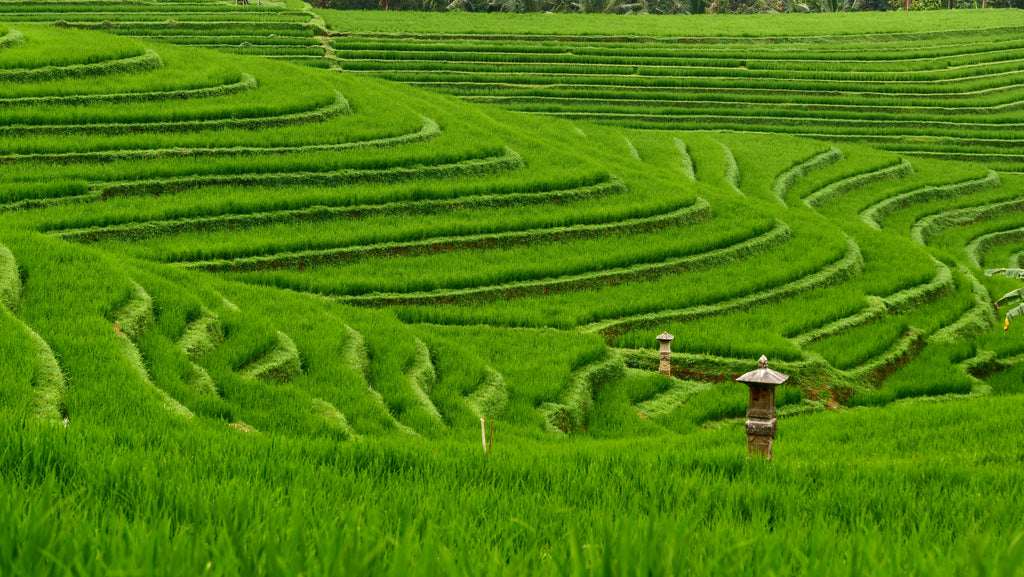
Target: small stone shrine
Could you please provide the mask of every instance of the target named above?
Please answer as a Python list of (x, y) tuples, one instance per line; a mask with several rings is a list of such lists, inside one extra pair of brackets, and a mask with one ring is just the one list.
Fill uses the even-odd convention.
[(671, 376), (671, 342), (674, 338), (674, 336), (666, 332), (662, 333), (655, 338), (660, 342), (659, 358), (660, 359), (658, 373), (666, 376)]
[(776, 431), (777, 424), (775, 404), (775, 388), (789, 379), (788, 375), (777, 372), (768, 368), (767, 357), (762, 355), (759, 360), (758, 369), (737, 377), (736, 381), (746, 384), (750, 389), (750, 401), (747, 413), (746, 430), (747, 435), (748, 451), (750, 455), (756, 454), (767, 460), (772, 460), (772, 446)]

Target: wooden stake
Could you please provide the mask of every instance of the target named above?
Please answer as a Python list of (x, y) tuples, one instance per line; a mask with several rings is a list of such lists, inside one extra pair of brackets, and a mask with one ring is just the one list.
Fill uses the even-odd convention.
[(488, 446), (485, 423), (485, 420), (482, 416), (480, 419), (481, 423), (481, 427), (482, 439), (483, 448), (487, 453), (488, 449)]

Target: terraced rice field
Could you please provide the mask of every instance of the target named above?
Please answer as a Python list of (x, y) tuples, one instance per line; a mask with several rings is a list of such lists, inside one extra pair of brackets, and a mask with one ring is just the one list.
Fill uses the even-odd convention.
[(795, 30), (768, 19), (763, 27), (731, 28), (726, 17), (715, 25), (694, 20), (674, 26), (659, 25), (656, 18), (628, 22), (614, 30), (600, 18), (591, 19), (592, 26), (568, 24), (561, 27), (536, 16), (506, 27), (469, 14), (448, 30), (434, 19), (338, 13), (332, 17), (335, 53), (341, 68), (460, 96), (467, 101), (492, 103), (514, 110), (637, 128), (736, 131), (810, 136), (833, 142), (857, 142), (904, 155), (981, 162), (999, 170), (1024, 171), (1024, 155), (1020, 148), (1022, 116), (1021, 15), (1013, 12), (969, 22), (954, 13), (934, 15), (915, 29), (899, 25), (907, 21), (905, 13), (879, 16), (884, 33), (863, 26), (867, 14), (836, 15), (849, 25), (819, 16)]
[(329, 66), (323, 57), (332, 49), (317, 37), (324, 23), (310, 11), (307, 4), (293, 0), (259, 0), (249, 5), (237, 5), (227, 2), (192, 2), (183, 0), (118, 2), (107, 2), (96, 0), (78, 0), (70, 2), (42, 1), (6, 2), (0, 5), (0, 21), (7, 23), (28, 23), (51, 24), (58, 27), (100, 30), (120, 36), (161, 41), (174, 44), (218, 49), (229, 53), (250, 54), (320, 67)]
[[(853, 36), (808, 58), (811, 40), (750, 39), (767, 58), (724, 67), (738, 41), (505, 39), (488, 51), (482, 38), (363, 37), (296, 5), (88, 2), (0, 2), (0, 357), (1, 511), (18, 522), (0, 526), (0, 574), (106, 574), (162, 565), (167, 573), (269, 574), (411, 573), (676, 574), (690, 570), (845, 574), (862, 553), (872, 575), (910, 566), (940, 575), (984, 553), (991, 573), (1019, 568), (1019, 414), (1024, 338), (1016, 324), (1004, 332), (991, 303), (1020, 281), (983, 275), (984, 268), (1020, 266), (1024, 233), (1020, 176), (1012, 159), (964, 149), (926, 155), (909, 128), (932, 120), (887, 121), (892, 147), (838, 118), (872, 106), (860, 88), (888, 81), (894, 91), (874, 114), (904, 116), (903, 80), (884, 81), (895, 61), (967, 91), (960, 65), (934, 70), (935, 35)], [(495, 67), (494, 75), (588, 77), (586, 66), (607, 67), (612, 90), (633, 94), (623, 123), (573, 97), (553, 109), (553, 100), (492, 77), (494, 88), (444, 81), (469, 56), (531, 59), (544, 52), (553, 64)], [(792, 379), (777, 392), (782, 420), (777, 468), (745, 463), (741, 426), (748, 389), (731, 381), (763, 354)], [(622, 69), (659, 57), (691, 63), (657, 66), (671, 82), (705, 72), (716, 113), (703, 122), (660, 112)], [(844, 105), (772, 105), (767, 88), (727, 89), (711, 71), (737, 69), (736, 78), (775, 78), (783, 93), (802, 69), (809, 99), (839, 98), (826, 82), (857, 84)], [(1012, 99), (1010, 30), (978, 18), (967, 37)], [(546, 114), (523, 115), (352, 72), (361, 63), (385, 76)], [(419, 56), (426, 72), (380, 71), (370, 52)], [(657, 375), (656, 333), (675, 333), (672, 379)], [(253, 29), (269, 40), (265, 58), (239, 56), (230, 44)], [(980, 116), (992, 134), (1013, 141), (1013, 108)], [(308, 33), (319, 66), (298, 66), (284, 46)], [(712, 545), (735, 537), (777, 552), (737, 557)], [(777, 134), (802, 125), (768, 111), (805, 114), (823, 140)], [(497, 427), (490, 457), (481, 450), (480, 420)], [(818, 550), (838, 543), (842, 562), (819, 564)], [(567, 44), (600, 60), (565, 65)], [(967, 122), (935, 138), (957, 138)], [(482, 524), (492, 530), (468, 535), (463, 528)]]
[[(764, 352), (794, 374), (793, 410), (931, 394), (985, 392), (989, 388), (976, 379), (995, 364), (1016, 365), (1020, 339), (983, 336), (994, 324), (990, 293), (977, 274), (987, 255), (1018, 237), (1012, 216), (994, 219), (1016, 203), (1019, 177), (977, 165), (940, 162), (849, 145), (724, 132), (646, 132), (516, 118), (460, 107), (455, 115), (445, 101), (352, 76), (316, 74), (266, 61), (244, 61), (207, 52), (203, 67), (188, 66), (190, 49), (19, 22), (5, 36), (18, 39), (0, 55), (6, 77), (0, 201), (11, 229), (40, 231), (50, 239), (90, 246), (130, 263), (156, 263), (164, 275), (206, 270), (225, 280), (320, 297), (317, 302), (382, 310), (417, 328), (406, 338), (396, 364), (432, 363), (429, 338), (458, 339), (459, 327), (552, 328), (590, 334), (616, 348), (607, 353), (635, 368), (652, 367), (652, 334), (665, 329), (687, 337), (676, 343), (682, 374), (697, 382), (718, 382)], [(473, 402), (462, 401), (443, 414), (419, 378), (397, 378), (400, 384), (362, 400), (371, 415), (335, 408), (349, 436), (387, 427), (432, 435), (473, 413)], [(588, 422), (572, 378), (544, 393), (525, 390), (512, 397), (514, 423), (569, 431)], [(230, 367), (238, 375), (286, 382), (302, 375), (302, 345), (275, 328)], [(229, 407), (205, 368), (197, 366), (161, 385), (140, 368), (140, 377), (175, 413), (194, 413), (173, 394), (214, 394), (213, 416)], [(153, 297), (132, 275), (115, 295), (147, 304), (140, 320), (118, 321), (116, 301), (108, 318), (131, 347), (125, 358), (140, 366), (138, 335), (124, 327), (153, 325)], [(197, 296), (165, 337), (220, 324), (212, 303)], [(935, 371), (938, 362), (950, 376), (911, 389), (875, 391), (893, 371)], [(504, 380), (484, 350), (476, 383)], [(644, 394), (644, 415), (675, 422)], [(728, 416), (743, 413), (742, 388), (737, 390)], [(369, 431), (349, 430), (348, 420), (377, 422)], [(651, 394), (677, 400), (676, 386)], [(911, 361), (931, 349), (927, 368)], [(663, 404), (668, 413), (684, 413), (679, 402)], [(955, 221), (958, 239), (945, 245)], [(61, 53), (54, 46), (89, 46)], [(351, 367), (340, 355), (333, 364)]]

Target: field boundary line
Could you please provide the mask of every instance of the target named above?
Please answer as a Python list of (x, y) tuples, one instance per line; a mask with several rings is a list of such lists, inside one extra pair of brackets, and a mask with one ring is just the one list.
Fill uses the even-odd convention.
[(886, 167), (869, 172), (863, 172), (829, 184), (802, 198), (804, 204), (815, 209), (820, 208), (822, 204), (836, 199), (852, 191), (873, 183), (891, 179), (900, 179), (912, 175), (914, 171), (913, 165), (906, 160), (901, 158), (897, 163)]
[(16, 135), (31, 134), (61, 134), (78, 131), (90, 133), (117, 134), (141, 131), (172, 132), (181, 132), (216, 129), (249, 129), (275, 127), (324, 120), (340, 115), (351, 114), (352, 110), (350, 104), (340, 92), (335, 91), (335, 99), (332, 103), (301, 112), (294, 112), (277, 115), (223, 118), (206, 120), (161, 121), (132, 123), (128, 122), (44, 125), (19, 124), (0, 127), (0, 134)]
[(280, 384), (290, 382), (302, 374), (302, 361), (300, 353), (295, 343), (288, 335), (281, 331), (277, 331), (275, 344), (235, 371), (245, 377)]
[(719, 314), (731, 310), (768, 303), (818, 287), (833, 284), (856, 274), (863, 269), (863, 260), (858, 243), (845, 234), (847, 248), (843, 256), (813, 273), (775, 287), (747, 295), (709, 304), (698, 305), (681, 309), (672, 309), (600, 321), (581, 326), (580, 330), (585, 333), (599, 333), (610, 339), (624, 331), (634, 328), (647, 327), (667, 321), (681, 321)]
[(1015, 228), (996, 231), (980, 235), (969, 242), (965, 247), (968, 259), (972, 265), (979, 268), (983, 268), (982, 263), (985, 252), (998, 245), (1019, 241), (1024, 239), (1024, 227), (1017, 227)]
[(372, 293), (361, 295), (328, 297), (337, 302), (348, 304), (379, 306), (437, 304), (460, 304), (488, 300), (517, 298), (532, 295), (566, 292), (639, 280), (643, 281), (678, 272), (705, 268), (747, 258), (790, 238), (791, 229), (778, 220), (773, 228), (766, 232), (740, 241), (736, 243), (704, 252), (652, 262), (563, 276), (521, 281), (478, 287), (402, 293)]
[(915, 204), (920, 204), (978, 192), (998, 187), (1002, 184), (1000, 178), (995, 171), (989, 170), (983, 178), (969, 180), (937, 186), (927, 186), (883, 199), (866, 208), (860, 212), (861, 219), (871, 227), (880, 230), (882, 220), (897, 211)]
[(42, 228), (43, 232), (71, 241), (89, 243), (108, 238), (139, 240), (152, 237), (185, 232), (244, 228), (291, 221), (322, 221), (334, 219), (359, 218), (376, 215), (427, 214), (464, 207), (515, 206), (540, 203), (550, 200), (588, 199), (606, 195), (621, 194), (628, 190), (621, 180), (613, 176), (606, 181), (591, 185), (539, 192), (518, 192), (476, 195), (464, 195), (447, 198), (390, 201), (374, 204), (332, 206), (319, 204), (304, 208), (249, 212), (227, 213), (203, 217), (159, 219), (80, 228)]
[(936, 268), (936, 274), (930, 281), (899, 291), (885, 297), (867, 296), (868, 305), (856, 313), (836, 320), (821, 327), (801, 333), (789, 338), (798, 346), (802, 348), (820, 340), (838, 335), (853, 328), (867, 324), (888, 313), (896, 313), (907, 310), (913, 306), (929, 301), (953, 288), (953, 278), (950, 268), (941, 262), (932, 258)]
[(478, 388), (464, 397), (464, 401), (478, 418), (496, 420), (502, 417), (508, 409), (510, 399), (507, 385), (502, 375), (489, 365), (484, 367), (485, 375), (483, 380)]
[(1020, 32), (1017, 26), (995, 26), (997, 27), (886, 33), (855, 33), (826, 36), (814, 35), (746, 36), (655, 36), (639, 34), (615, 35), (577, 35), (531, 34), (522, 35), (465, 33), (396, 33), (376, 31), (362, 32), (331, 31), (331, 36), (345, 38), (448, 40), (525, 41), (640, 44), (667, 44), (699, 45), (738, 44), (749, 45), (764, 44), (772, 46), (828, 41), (833, 42), (839, 40), (841, 44), (876, 42), (883, 40), (924, 41), (931, 39), (948, 40), (950, 35), (965, 37), (1004, 32), (1008, 34)]
[(954, 322), (938, 329), (929, 336), (928, 342), (945, 343), (958, 342), (981, 333), (995, 325), (998, 321), (992, 303), (991, 295), (987, 289), (968, 268), (962, 265), (958, 265), (958, 270), (962, 276), (969, 280), (972, 286), (972, 291), (975, 301), (975, 305)]
[(342, 432), (346, 440), (352, 440), (361, 438), (350, 425), (344, 414), (339, 411), (332, 403), (321, 398), (314, 397), (311, 401), (311, 409), (312, 413), (330, 426)]
[[(651, 86), (649, 90), (622, 90), (622, 98), (614, 95), (620, 87), (601, 84), (588, 84), (573, 92), (586, 94), (607, 93), (599, 95), (573, 96), (563, 93), (553, 92), (559, 88), (547, 85), (542, 89), (521, 89), (522, 94), (464, 94), (449, 85), (447, 91), (465, 101), (501, 105), (515, 105), (522, 102), (544, 103), (571, 106), (577, 103), (610, 105), (619, 107), (638, 106), (658, 106), (711, 108), (729, 106), (734, 107), (755, 106), (764, 110), (792, 108), (793, 102), (782, 99), (770, 101), (753, 97), (745, 100), (733, 97), (715, 100), (704, 98), (686, 98), (702, 91), (696, 88), (691, 92), (679, 94), (677, 98), (668, 98), (669, 94)], [(1024, 100), (1014, 98), (1006, 102), (976, 106), (948, 106), (921, 104), (876, 104), (834, 103), (801, 99), (799, 103), (804, 109), (824, 112), (879, 113), (895, 115), (911, 113), (972, 116), (1024, 109)], [(846, 91), (851, 95), (862, 97), (872, 94), (879, 94), (878, 98), (903, 96), (893, 93), (870, 93), (858, 91)], [(774, 96), (781, 96), (788, 93), (782, 89), (756, 89)], [(463, 83), (473, 88), (489, 86), (496, 83)], [(648, 98), (636, 98), (636, 93), (652, 92), (655, 96)], [(1003, 92), (1020, 89), (1018, 85), (999, 88)], [(793, 90), (793, 94), (817, 94), (817, 92)], [(737, 87), (736, 92), (746, 93), (755, 89), (744, 89)], [(531, 94), (542, 90), (552, 91), (548, 94)], [(943, 101), (957, 95), (943, 94)], [(789, 118), (782, 116), (766, 115), (767, 118)], [(410, 84), (430, 85), (435, 83), (423, 82)], [(916, 97), (923, 98), (936, 95), (922, 94)], [(577, 85), (565, 85), (564, 90), (573, 88)], [(529, 110), (520, 107), (516, 110)]]
[(696, 181), (696, 177), (694, 165), (687, 146), (685, 142), (676, 136), (673, 140), (680, 153), (681, 161), (681, 168), (683, 173), (692, 181)]
[(242, 185), (285, 186), (305, 183), (326, 184), (338, 184), (368, 181), (383, 183), (419, 178), (487, 174), (505, 169), (521, 168), (524, 164), (521, 155), (506, 146), (503, 153), (486, 156), (478, 156), (438, 165), (393, 166), (379, 169), (347, 168), (320, 172), (313, 171), (224, 174), (212, 174), (197, 176), (171, 177), (158, 179), (94, 184), (90, 186), (91, 195), (102, 198), (148, 194), (162, 194), (181, 191), (202, 186), (229, 185)]
[(822, 169), (843, 159), (846, 155), (839, 149), (833, 146), (827, 150), (795, 164), (777, 176), (772, 184), (772, 193), (781, 205), (788, 207), (785, 198), (796, 182), (805, 177), (812, 172)]
[(842, 372), (846, 374), (854, 382), (867, 387), (879, 387), (888, 376), (892, 374), (919, 354), (925, 345), (924, 335), (914, 327), (910, 327), (903, 336), (896, 340), (886, 351), (858, 366)]
[(432, 178), (481, 175), (506, 170), (514, 170), (524, 166), (521, 156), (507, 147), (501, 156), (477, 157), (441, 165), (425, 166), (421, 164), (409, 167), (402, 166), (379, 169), (345, 169), (323, 172), (273, 172), (263, 173), (215, 174), (132, 181), (92, 183), (84, 194), (24, 200), (0, 205), (0, 211), (23, 210), (53, 206), (101, 201), (114, 196), (151, 195), (170, 194), (204, 186), (285, 186), (306, 184), (331, 185), (372, 181), (378, 183), (399, 182), (417, 178)]
[(258, 83), (252, 75), (242, 72), (239, 80), (235, 82), (198, 88), (191, 88), (160, 91), (85, 94), (76, 94), (60, 96), (33, 96), (0, 98), (0, 104), (20, 106), (27, 105), (62, 105), (66, 106), (99, 103), (151, 102), (169, 99), (185, 99), (224, 96), (238, 93), (258, 88)]
[(339, 356), (343, 364), (359, 375), (366, 386), (366, 390), (372, 401), (387, 417), (387, 422), (400, 432), (415, 437), (420, 437), (420, 434), (397, 419), (381, 393), (374, 389), (371, 375), (369, 354), (364, 336), (347, 324), (341, 323), (346, 336), (345, 340), (339, 352)]
[[(539, 90), (538, 85), (550, 90), (570, 90), (580, 88), (613, 92), (634, 93), (669, 91), (678, 87), (653, 86), (601, 83), (580, 84), (568, 82), (552, 83), (540, 85), (505, 82), (487, 82), (459, 81), (447, 82), (425, 81), (410, 81), (406, 84), (435, 89), (447, 88), (449, 92), (458, 93), (458, 88), (494, 89), (498, 88), (515, 87), (521, 90)], [(904, 97), (924, 100), (941, 96), (943, 101), (963, 99), (993, 94), (1020, 91), (1018, 82), (1004, 85), (959, 92), (937, 93), (926, 92), (912, 93), (880, 92), (845, 90), (828, 90), (832, 94), (861, 96), (869, 98), (897, 98)], [(753, 97), (760, 95), (799, 95), (812, 96), (819, 95), (821, 91), (811, 89), (738, 86), (729, 88), (730, 93), (751, 95), (751, 101), (757, 102)], [(705, 86), (687, 86), (688, 94), (704, 94), (719, 95), (722, 88)], [(497, 98), (526, 98), (532, 95), (493, 96)], [(928, 109), (933, 107), (926, 105), (906, 105), (902, 107)], [(466, 95), (459, 98), (488, 98), (488, 95)], [(728, 101), (716, 100), (705, 100), (709, 105)], [(946, 107), (952, 109), (967, 108), (966, 104), (962, 107)], [(730, 101), (743, 104), (749, 101)]]
[(557, 401), (542, 403), (537, 410), (544, 418), (546, 431), (556, 434), (568, 434), (587, 425), (589, 413), (595, 401), (595, 396), (600, 388), (623, 377), (625, 373), (625, 365), (620, 355), (611, 348), (605, 357), (570, 374), (568, 386), (559, 394)]
[[(694, 396), (715, 386), (714, 383), (685, 380), (672, 377), (672, 387), (647, 399), (632, 404), (633, 409), (640, 415), (653, 419), (669, 413), (684, 404)], [(628, 369), (645, 374), (650, 374), (640, 369)]]
[(721, 146), (726, 163), (723, 178), (725, 183), (732, 187), (733, 190), (741, 195), (745, 196), (740, 187), (742, 175), (737, 162), (730, 148), (725, 143), (718, 141), (719, 145)]
[(111, 319), (113, 331), (121, 346), (121, 353), (145, 386), (155, 394), (156, 398), (160, 400), (162, 406), (169, 414), (190, 420), (194, 418), (194, 413), (160, 387), (153, 381), (138, 345), (138, 339), (152, 328), (155, 321), (155, 315), (152, 298), (141, 285), (131, 279), (131, 288), (129, 298), (120, 305), (114, 312)]
[(941, 233), (954, 226), (972, 224), (988, 220), (1012, 211), (1024, 210), (1024, 196), (1009, 200), (954, 209), (925, 216), (915, 222), (911, 228), (911, 238), (919, 244), (926, 245), (930, 238)]
[(417, 131), (394, 136), (332, 144), (316, 144), (292, 146), (260, 147), (251, 147), (245, 146), (209, 148), (205, 147), (187, 148), (133, 149), (80, 152), (15, 154), (0, 156), (0, 161), (13, 162), (44, 161), (60, 164), (66, 164), (76, 162), (108, 162), (120, 160), (145, 159), (160, 157), (204, 157), (321, 152), (386, 147), (425, 141), (438, 136), (442, 133), (441, 127), (432, 119), (422, 116), (423, 123)]
[[(25, 332), (34, 349), (37, 370), (31, 381), (32, 391), (32, 409), (34, 414), (43, 421), (59, 425), (67, 416), (65, 401), (68, 385), (63, 371), (50, 345), (31, 327), (16, 314), (24, 292), (24, 288), (18, 264), (12, 252), (5, 245), (0, 245), (0, 314), (7, 314), (17, 322)], [(13, 335), (5, 335), (8, 339)]]
[(430, 394), (438, 379), (437, 372), (432, 360), (429, 349), (426, 344), (419, 337), (414, 337), (415, 356), (405, 372), (405, 377), (420, 405), (431, 418), (444, 426), (445, 420), (432, 399)]
[(0, 80), (12, 82), (21, 82), (42, 81), (73, 77), (81, 77), (117, 73), (135, 73), (155, 70), (161, 68), (164, 64), (158, 53), (150, 49), (146, 49), (142, 55), (110, 60), (91, 64), (75, 64), (59, 66), (46, 66), (34, 68), (0, 69)]
[(674, 224), (685, 224), (706, 220), (710, 215), (710, 207), (702, 203), (696, 203), (665, 213), (596, 224), (585, 224), (570, 226), (559, 226), (466, 235), (434, 237), (415, 241), (401, 241), (300, 251), (283, 251), (278, 253), (218, 260), (177, 261), (173, 263), (184, 268), (205, 270), (209, 272), (224, 271), (252, 271), (290, 267), (305, 267), (318, 264), (347, 261), (370, 256), (385, 256), (488, 247), (505, 244), (520, 244), (524, 242), (568, 238), (587, 238), (619, 231), (633, 231), (658, 229)]
[(217, 397), (221, 396), (217, 387), (207, 370), (198, 364), (198, 360), (213, 351), (225, 338), (223, 326), (218, 316), (204, 306), (199, 317), (195, 320), (187, 324), (176, 344), (189, 360), (191, 373), (185, 382), (200, 394)]

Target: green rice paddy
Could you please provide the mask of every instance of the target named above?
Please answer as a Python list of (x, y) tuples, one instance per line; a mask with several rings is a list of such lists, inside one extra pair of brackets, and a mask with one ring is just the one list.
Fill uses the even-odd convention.
[[(0, 7), (0, 542), (1, 575), (654, 575), (763, 573), (813, 575), (1014, 575), (1024, 568), (1021, 399), (1024, 344), (1019, 318), (1006, 332), (992, 302), (1020, 281), (983, 275), (984, 268), (1020, 266), (1024, 233), (1018, 102), (1021, 17), (1017, 11), (739, 17), (602, 18), (555, 15), (328, 13), (293, 0), (266, 3), (1, 0)], [(776, 392), (780, 418), (773, 463), (747, 459), (743, 421), (749, 393), (734, 380), (762, 356), (791, 379)], [(657, 375), (657, 333), (673, 333), (673, 377)]]

